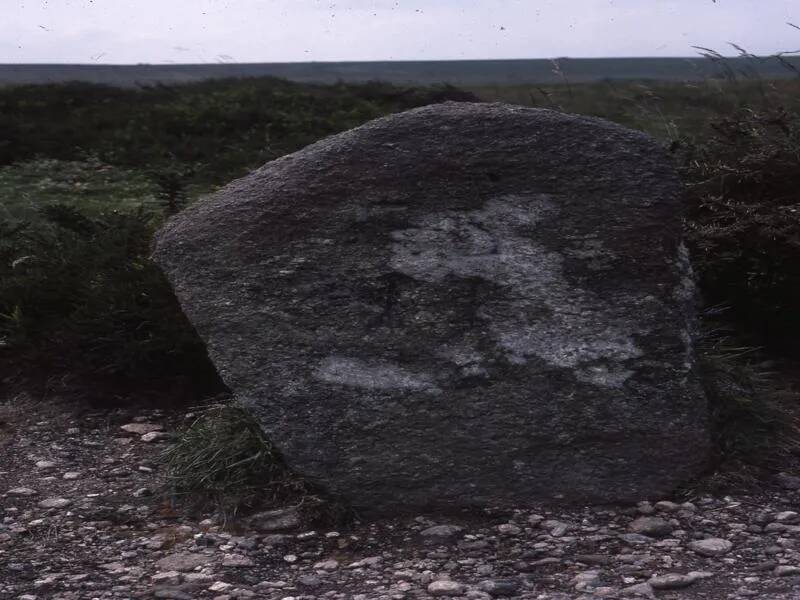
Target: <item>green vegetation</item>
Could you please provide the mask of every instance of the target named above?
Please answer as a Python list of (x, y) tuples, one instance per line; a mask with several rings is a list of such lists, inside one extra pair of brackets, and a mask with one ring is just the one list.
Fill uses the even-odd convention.
[(690, 138), (695, 141), (703, 140), (713, 133), (713, 124), (743, 108), (759, 110), (777, 106), (796, 112), (800, 111), (800, 78), (774, 81), (712, 79), (702, 82), (682, 83), (648, 82), (621, 83), (612, 81), (575, 85), (567, 83), (557, 86), (472, 87), (468, 89), (485, 101), (498, 101), (600, 117), (646, 132), (660, 139), (673, 140)]
[(712, 488), (721, 489), (741, 484), (753, 484), (763, 474), (782, 470), (795, 463), (800, 451), (800, 418), (797, 393), (792, 388), (792, 382), (785, 380), (786, 366), (771, 360), (765, 360), (757, 348), (741, 346), (733, 333), (710, 311), (705, 320), (706, 332), (700, 342), (699, 357), (705, 392), (709, 402), (717, 460), (720, 467), (703, 485)]
[(757, 110), (742, 108), (728, 114), (714, 123), (713, 131), (705, 142), (688, 145), (683, 155), (689, 205), (688, 237), (706, 301), (710, 304), (727, 303), (740, 333), (772, 348), (791, 352), (800, 348), (800, 216), (800, 112), (776, 105)]
[(226, 516), (234, 516), (240, 509), (278, 502), (283, 499), (301, 497), (309, 494), (304, 484), (288, 471), (252, 416), (236, 406), (223, 404), (204, 408), (189, 425), (178, 432), (177, 440), (163, 454), (166, 476), (166, 493), (179, 500), (186, 500), (200, 509), (213, 507)]

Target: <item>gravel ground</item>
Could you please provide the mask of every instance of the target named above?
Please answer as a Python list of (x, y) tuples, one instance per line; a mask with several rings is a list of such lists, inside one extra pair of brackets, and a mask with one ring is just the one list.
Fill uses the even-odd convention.
[(0, 599), (217, 598), (397, 600), (442, 597), (481, 599), (504, 597), (550, 600), (609, 598), (800, 599), (800, 521), (800, 480), (784, 474), (772, 490), (732, 497), (699, 496), (690, 503), (656, 502), (630, 507), (522, 507), (517, 511), (420, 515), (353, 524), (337, 531), (304, 527), (293, 506), (223, 525), (209, 515), (183, 516), (155, 493), (159, 480), (157, 457), (185, 415), (149, 410), (94, 410), (74, 402), (35, 401), (22, 393), (0, 405)]

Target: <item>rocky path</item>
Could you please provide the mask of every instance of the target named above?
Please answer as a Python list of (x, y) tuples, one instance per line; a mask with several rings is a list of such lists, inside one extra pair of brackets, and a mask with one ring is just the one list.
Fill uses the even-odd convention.
[(782, 487), (755, 497), (696, 498), (690, 503), (660, 502), (633, 507), (554, 509), (540, 507), (477, 514), (427, 515), (353, 525), (339, 531), (303, 527), (292, 507), (225, 527), (211, 518), (182, 516), (156, 495), (159, 475), (157, 457), (183, 416), (153, 411), (92, 411), (73, 404), (37, 402), (23, 395), (0, 404), (0, 599), (16, 599), (217, 598), (397, 600), (443, 597), (482, 599), (505, 597), (550, 600), (609, 598), (731, 598), (800, 599), (800, 534), (799, 481), (784, 475)]

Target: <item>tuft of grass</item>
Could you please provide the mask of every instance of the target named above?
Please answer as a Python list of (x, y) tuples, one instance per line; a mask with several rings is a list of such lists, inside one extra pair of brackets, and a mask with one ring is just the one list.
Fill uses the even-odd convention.
[(214, 508), (226, 517), (234, 516), (243, 510), (272, 505), (290, 499), (309, 495), (306, 485), (289, 471), (253, 417), (243, 409), (233, 404), (216, 404), (201, 410), (192, 423), (178, 432), (176, 441), (162, 455), (166, 476), (166, 491), (173, 498), (196, 510)]

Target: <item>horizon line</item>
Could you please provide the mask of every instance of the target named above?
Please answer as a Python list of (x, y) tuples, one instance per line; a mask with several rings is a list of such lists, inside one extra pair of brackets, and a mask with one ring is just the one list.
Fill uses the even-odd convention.
[[(573, 60), (589, 61), (596, 60), (709, 60), (705, 55), (699, 54), (690, 56), (609, 56), (601, 57), (561, 56), (530, 58), (509, 58), (407, 59), (343, 60), (270, 61), (228, 61), (206, 62), (189, 62), (185, 63), (171, 62), (106, 63), (100, 62), (0, 62), (0, 66), (78, 66), (101, 67), (162, 66), (221, 66), (254, 65), (331, 64), (366, 64), (389, 63), (484, 62), (513, 62), (536, 61)], [(722, 55), (722, 59), (751, 59), (755, 58), (738, 55)], [(777, 55), (756, 56), (755, 59), (763, 60), (774, 59)], [(788, 59), (800, 57), (783, 56)]]

